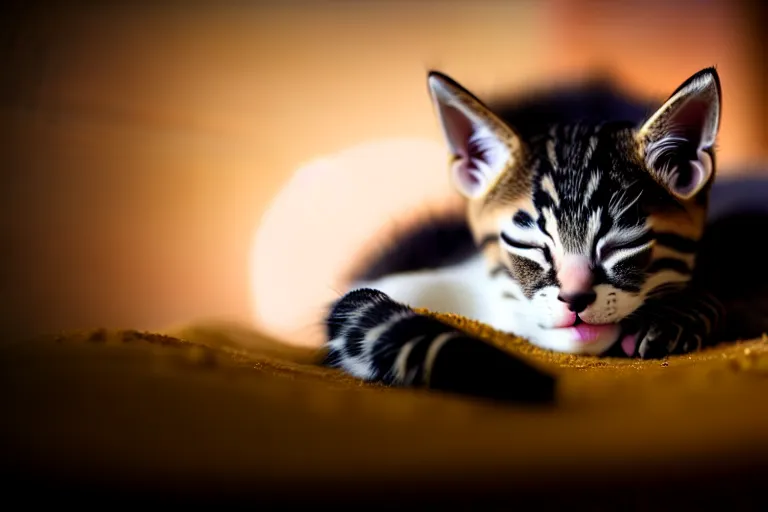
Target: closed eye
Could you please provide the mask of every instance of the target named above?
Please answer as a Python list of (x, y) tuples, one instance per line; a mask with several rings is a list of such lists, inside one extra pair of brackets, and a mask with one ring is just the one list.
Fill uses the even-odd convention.
[(508, 245), (515, 248), (520, 249), (535, 249), (542, 250), (543, 248), (542, 246), (530, 244), (530, 243), (521, 242), (517, 240), (510, 238), (507, 234), (502, 232), (500, 235), (502, 240)]
[[(551, 252), (547, 245), (536, 245), (529, 242), (523, 242), (512, 238), (504, 232), (500, 232), (500, 237), (503, 243), (510, 248), (526, 251), (531, 251), (528, 257), (543, 266), (547, 264), (552, 265), (554, 264)], [(543, 255), (543, 259), (539, 258)]]
[(650, 234), (640, 237), (634, 240), (626, 241), (609, 241), (602, 244), (597, 248), (597, 252), (598, 260), (603, 261), (621, 252), (626, 252), (628, 256), (642, 250), (649, 248), (654, 240)]

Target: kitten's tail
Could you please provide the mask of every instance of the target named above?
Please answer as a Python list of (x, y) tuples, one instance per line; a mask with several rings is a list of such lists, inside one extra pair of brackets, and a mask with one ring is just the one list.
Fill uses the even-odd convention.
[(324, 365), (339, 368), (361, 379), (402, 387), (418, 387), (447, 392), (505, 401), (538, 403), (554, 401), (556, 381), (554, 377), (506, 352), (434, 318), (420, 314), (409, 307), (394, 301), (387, 295), (377, 290), (362, 288), (346, 294), (332, 306), (326, 320), (328, 335), (328, 353), (324, 361)]

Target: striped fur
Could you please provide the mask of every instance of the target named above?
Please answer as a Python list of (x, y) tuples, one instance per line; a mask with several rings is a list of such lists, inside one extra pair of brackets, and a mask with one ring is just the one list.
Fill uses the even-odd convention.
[(430, 317), (416, 313), (411, 308), (393, 301), (385, 294), (376, 290), (361, 288), (347, 294), (333, 306), (328, 317), (328, 353), (325, 360), (326, 365), (340, 368), (359, 378), (395, 386), (418, 387), (504, 400), (541, 402), (553, 400), (554, 394), (554, 377), (536, 369), (503, 351)]
[(408, 387), (421, 386), (499, 398), (539, 400), (552, 397), (552, 379), (519, 360), (436, 320), (416, 313), (411, 307), (461, 314), (524, 337), (542, 348), (571, 353), (612, 354), (649, 358), (699, 349), (711, 341), (721, 325), (722, 306), (693, 278), (699, 243), (704, 231), (709, 194), (715, 174), (714, 144), (720, 119), (720, 86), (716, 71), (710, 67), (689, 78), (655, 112), (638, 119), (595, 121), (574, 118), (533, 128), (501, 117), (449, 77), (435, 72), (429, 74), (430, 91), (450, 154), (450, 173), (457, 190), (467, 198), (467, 230), (476, 247), (473, 255), (448, 264), (395, 273), (371, 272), (333, 306), (327, 319), (329, 355), (325, 363), (367, 380)]

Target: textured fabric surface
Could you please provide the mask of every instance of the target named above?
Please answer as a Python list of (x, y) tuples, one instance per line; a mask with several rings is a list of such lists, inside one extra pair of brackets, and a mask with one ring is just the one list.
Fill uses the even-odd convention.
[(511, 406), (421, 391), (390, 389), (367, 384), (313, 364), (319, 354), (308, 350), (281, 345), (237, 325), (191, 326), (168, 335), (100, 330), (3, 345), (0, 361), (3, 382), (2, 460), (12, 488), (85, 493), (90, 497), (101, 496), (97, 491), (188, 500), (249, 500), (316, 503), (417, 503), (506, 501), (511, 504), (570, 505), (585, 503), (609, 509), (626, 502), (654, 509), (683, 505), (710, 504), (719, 499), (734, 506), (756, 497), (768, 462), (768, 342), (759, 339), (657, 362), (556, 355), (458, 317), (443, 318), (555, 371), (560, 378), (557, 403), (551, 407)]

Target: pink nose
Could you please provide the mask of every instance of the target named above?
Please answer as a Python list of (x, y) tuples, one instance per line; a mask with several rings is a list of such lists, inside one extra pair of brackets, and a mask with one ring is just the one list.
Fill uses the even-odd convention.
[(560, 282), (560, 292), (558, 296), (559, 300), (568, 304), (568, 308), (575, 313), (580, 313), (586, 309), (596, 298), (596, 294), (592, 289), (592, 273), (589, 260), (582, 256), (567, 255), (564, 258), (558, 274), (558, 279)]
[(559, 270), (557, 276), (560, 283), (560, 291), (563, 296), (571, 296), (591, 292), (593, 276), (589, 259), (583, 256), (570, 255), (566, 255), (563, 259)]

